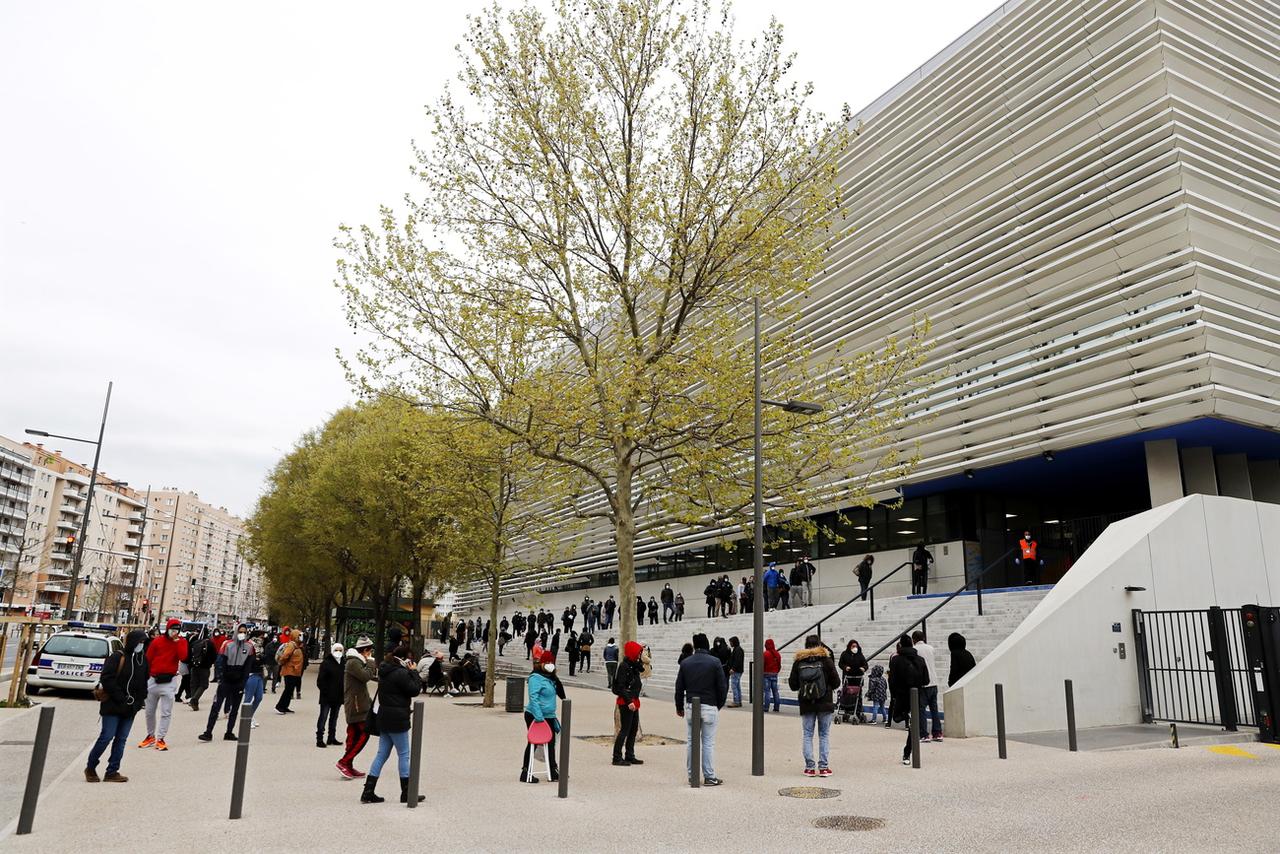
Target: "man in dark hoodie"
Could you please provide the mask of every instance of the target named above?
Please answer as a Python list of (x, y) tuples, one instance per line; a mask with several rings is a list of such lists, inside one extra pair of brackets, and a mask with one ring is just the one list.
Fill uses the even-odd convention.
[(948, 687), (954, 685), (976, 666), (976, 662), (973, 656), (966, 648), (967, 641), (963, 635), (957, 632), (952, 632), (948, 638), (948, 647), (950, 651), (950, 667), (948, 679)]
[(623, 659), (620, 663), (612, 685), (612, 691), (615, 695), (620, 718), (620, 727), (614, 743), (612, 764), (617, 766), (639, 765), (644, 763), (635, 756), (635, 741), (639, 726), (640, 695), (642, 688), (643, 664), (640, 659), (643, 651), (642, 645), (634, 641), (628, 641), (623, 648)]
[(907, 738), (903, 751), (902, 764), (909, 765), (911, 761), (911, 738), (910, 727), (914, 725), (915, 716), (919, 713), (919, 709), (911, 707), (910, 696), (912, 687), (922, 689), (928, 682), (927, 666), (916, 652), (910, 638), (905, 634), (899, 637), (896, 653), (889, 659), (890, 718), (894, 723), (906, 722), (907, 727)]
[[(685, 717), (685, 704), (686, 694), (690, 702), (696, 697), (700, 699), (701, 738), (701, 769), (704, 785), (717, 787), (723, 781), (715, 775), (714, 764), (715, 736), (719, 711), (726, 703), (728, 686), (720, 660), (709, 653), (710, 644), (705, 634), (699, 633), (692, 637), (694, 653), (680, 663), (675, 685), (675, 703), (678, 716)], [(688, 777), (692, 780), (696, 771), (692, 766), (692, 720), (687, 718), (686, 763)]]
[(101, 686), (106, 695), (100, 704), (101, 727), (98, 738), (90, 751), (84, 773), (87, 782), (101, 782), (96, 770), (102, 754), (110, 743), (111, 748), (104, 780), (108, 782), (127, 782), (128, 778), (118, 773), (132, 724), (137, 713), (143, 708), (147, 695), (148, 665), (145, 657), (146, 633), (139, 628), (128, 632), (123, 651), (109, 655), (102, 666)]
[[(796, 692), (803, 725), (803, 752), (806, 776), (830, 777), (833, 773), (829, 765), (829, 735), (834, 712), (832, 692), (839, 687), (840, 679), (830, 652), (816, 634), (806, 637), (806, 648), (795, 654), (788, 682), (790, 688)], [(812, 751), (812, 744), (815, 728), (818, 734), (819, 752), (816, 768)]]

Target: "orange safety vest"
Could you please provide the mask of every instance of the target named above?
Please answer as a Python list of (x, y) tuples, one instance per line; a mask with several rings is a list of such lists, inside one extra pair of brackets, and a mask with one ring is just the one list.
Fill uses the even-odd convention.
[(1037, 557), (1037, 542), (1034, 540), (1019, 539), (1019, 544), (1021, 548), (1022, 556), (1023, 560), (1035, 560)]

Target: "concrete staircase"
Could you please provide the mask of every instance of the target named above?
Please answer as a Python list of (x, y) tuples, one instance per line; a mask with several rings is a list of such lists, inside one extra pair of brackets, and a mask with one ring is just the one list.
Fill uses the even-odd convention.
[[(944, 689), (951, 661), (946, 636), (957, 631), (966, 636), (968, 648), (978, 661), (991, 652), (1039, 603), (1051, 588), (1035, 587), (983, 592), (983, 616), (977, 614), (977, 597), (971, 594), (960, 595), (927, 621), (928, 641), (934, 646), (940, 686)], [(651, 649), (653, 674), (645, 683), (645, 696), (669, 698), (673, 695), (677, 660), (682, 646), (697, 632), (705, 632), (708, 638), (738, 636), (747, 653), (749, 674), (751, 650), (752, 614), (740, 614), (725, 618), (686, 615), (682, 622), (640, 626), (637, 639)], [(870, 620), (868, 602), (856, 602), (822, 624), (821, 638), (839, 654), (849, 639), (856, 637), (866, 655), (895, 638), (899, 633), (941, 602), (943, 595), (930, 595), (877, 599), (875, 621)], [(827, 605), (768, 612), (765, 616), (765, 636), (782, 644), (836, 608)], [(565, 684), (604, 688), (605, 678), (601, 653), (610, 633), (597, 631), (592, 673), (570, 679), (566, 660), (562, 649), (559, 672)], [(512, 643), (499, 660), (499, 675), (525, 675), (529, 670), (523, 646)], [(781, 693), (785, 704), (790, 693), (785, 684), (794, 653), (803, 646), (803, 638), (782, 651), (783, 661)], [(871, 663), (887, 666), (892, 646)], [(748, 687), (748, 675), (743, 677), (744, 703)]]

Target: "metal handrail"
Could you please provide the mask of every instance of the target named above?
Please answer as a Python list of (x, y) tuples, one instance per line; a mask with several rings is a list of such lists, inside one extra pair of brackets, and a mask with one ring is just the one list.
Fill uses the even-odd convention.
[(981, 580), (989, 572), (998, 566), (1002, 566), (1005, 559), (1018, 550), (1017, 547), (1008, 550), (962, 586), (950, 594), (938, 605), (904, 629), (896, 633), (893, 638), (867, 657), (867, 661), (872, 661), (896, 642), (901, 636), (910, 632), (916, 627), (924, 624), (928, 618), (951, 602), (954, 598), (968, 589), (970, 585), (976, 582), (979, 599), (979, 608), (981, 608)]
[[(863, 592), (860, 593), (844, 603), (828, 614), (807, 627), (797, 635), (775, 649), (779, 652), (798, 640), (805, 637), (811, 629), (817, 628), (819, 636), (821, 635), (821, 624), (831, 619), (842, 610), (863, 597)], [(873, 584), (868, 587), (866, 592), (870, 594), (871, 619), (874, 620), (874, 589), (880, 584), (887, 580), (903, 568), (910, 566), (912, 562), (908, 560), (895, 568), (883, 576)]]

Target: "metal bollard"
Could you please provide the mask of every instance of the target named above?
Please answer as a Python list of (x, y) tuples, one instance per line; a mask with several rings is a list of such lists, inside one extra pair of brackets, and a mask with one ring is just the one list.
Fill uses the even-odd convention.
[(55, 708), (46, 704), (40, 708), (36, 734), (16, 833), (20, 835), (29, 834), (32, 829), (47, 753)]
[(558, 771), (559, 775), (558, 797), (563, 799), (568, 797), (571, 727), (571, 719), (572, 701), (566, 698), (562, 704), (562, 717), (560, 737), (560, 754)]
[(998, 754), (1000, 759), (1007, 759), (1006, 728), (1005, 722), (1004, 699), (1003, 685), (996, 682), (995, 687), (996, 717), (998, 745)]
[(690, 722), (689, 753), (689, 765), (690, 787), (699, 788), (701, 783), (701, 700), (697, 697), (693, 697), (687, 713), (691, 715)]
[(234, 770), (232, 794), (229, 818), (233, 820), (240, 819), (242, 815), (245, 781), (249, 751), (253, 709), (251, 703), (242, 703), (240, 710), (240, 723), (238, 735)]
[(1065, 692), (1067, 717), (1068, 739), (1069, 751), (1074, 752), (1078, 750), (1072, 680), (1068, 679), (1065, 682)]
[(910, 695), (911, 713), (908, 719), (909, 734), (912, 756), (912, 769), (919, 769), (921, 765), (920, 755), (919, 724), (923, 720), (919, 700), (919, 688), (913, 687)]
[(1170, 723), (1170, 731), (1171, 747), (1175, 749), (1180, 748), (1180, 742), (1176, 723)]
[(420, 772), (425, 710), (423, 700), (419, 699), (414, 702), (412, 725), (410, 757), (410, 770), (407, 787), (407, 806), (412, 809), (418, 805)]

